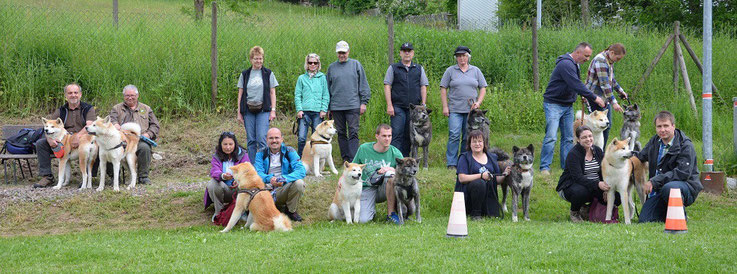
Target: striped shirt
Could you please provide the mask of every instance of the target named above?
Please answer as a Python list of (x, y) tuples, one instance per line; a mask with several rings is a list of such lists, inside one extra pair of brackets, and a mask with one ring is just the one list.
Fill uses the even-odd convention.
[(587, 160), (585, 161), (584, 166), (583, 175), (586, 180), (599, 180), (599, 176), (600, 166), (599, 162), (596, 161), (596, 159), (593, 159), (589, 161)]
[(621, 95), (624, 91), (614, 78), (614, 72), (613, 67), (609, 62), (606, 56), (607, 50), (596, 55), (592, 60), (588, 69), (586, 83), (586, 87), (598, 96), (606, 100), (610, 103), (618, 103), (613, 94), (613, 91), (617, 91)]

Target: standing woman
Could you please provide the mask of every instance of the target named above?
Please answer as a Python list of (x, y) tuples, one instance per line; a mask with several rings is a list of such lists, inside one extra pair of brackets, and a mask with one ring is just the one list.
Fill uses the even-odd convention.
[(295, 107), (299, 121), (298, 138), (298, 153), (301, 158), (306, 141), (308, 130), (311, 127), (313, 134), (315, 129), (323, 120), (327, 112), (330, 99), (326, 78), (324, 73), (320, 72), (321, 68), (320, 56), (314, 53), (306, 55), (304, 67), (307, 72), (299, 76), (296, 84), (294, 97)]
[(238, 115), (237, 120), (245, 125), (247, 136), (247, 151), (250, 159), (253, 159), (257, 151), (266, 147), (266, 135), (270, 125), (270, 121), (276, 117), (276, 102), (275, 87), (279, 85), (271, 70), (263, 67), (264, 55), (263, 49), (259, 46), (254, 46), (249, 53), (249, 59), (252, 66), (241, 73), (238, 83)]
[(210, 180), (206, 187), (205, 195), (206, 207), (213, 202), (215, 210), (212, 220), (223, 210), (224, 205), (233, 201), (232, 197), (236, 190), (238, 184), (235, 184), (233, 176), (229, 168), (244, 162), (251, 162), (245, 150), (240, 147), (234, 133), (230, 132), (223, 132), (220, 136), (211, 161)]
[[(485, 96), (487, 83), (482, 73), (478, 67), (469, 64), (471, 56), (469, 48), (464, 46), (458, 46), (454, 53), (457, 64), (447, 68), (442, 77), (440, 85), (441, 98), (444, 116), (449, 117), (448, 125), (449, 129), (449, 134), (446, 155), (446, 161), (448, 169), (455, 169), (458, 163), (459, 145), (463, 152), (466, 148), (466, 137), (467, 131), (466, 124), (467, 116), (471, 109), (479, 108)], [(469, 99), (474, 101), (473, 105), (469, 105)]]
[(601, 107), (596, 104), (589, 104), (592, 111), (600, 110), (598, 111), (608, 110), (607, 114), (610, 125), (603, 133), (604, 137), (604, 145), (606, 146), (612, 121), (612, 109), (623, 113), (622, 107), (618, 104), (613, 92), (615, 91), (623, 98), (627, 99), (627, 94), (615, 79), (613, 64), (621, 60), (625, 57), (626, 52), (625, 47), (620, 43), (616, 43), (611, 45), (605, 50), (594, 57), (591, 62), (587, 74), (586, 87), (590, 90), (597, 96), (603, 99), (606, 103), (606, 107)]
[(502, 182), (510, 172), (510, 167), (506, 168), (501, 175), (494, 175), (500, 173), (496, 155), (488, 152), (486, 138), (480, 130), (473, 130), (469, 135), (468, 147), (466, 152), (462, 153), (458, 159), (457, 180), (455, 187), (455, 192), (463, 192), (467, 214), (475, 221), (487, 216), (492, 217), (500, 217), (500, 205), (498, 199), (497, 184)]

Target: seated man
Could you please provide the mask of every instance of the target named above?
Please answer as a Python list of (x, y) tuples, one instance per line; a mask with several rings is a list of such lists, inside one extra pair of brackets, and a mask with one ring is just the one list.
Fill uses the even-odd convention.
[(274, 194), (276, 207), (283, 212), (292, 220), (298, 222), (302, 221), (302, 217), (297, 213), (299, 202), (305, 188), (305, 184), (302, 179), (306, 176), (306, 171), (296, 151), (292, 148), (283, 144), (282, 134), (278, 128), (270, 128), (267, 133), (267, 147), (257, 152), (253, 161), (256, 170), (265, 183), (267, 188), (273, 188), (272, 196)]
[[(110, 120), (119, 130), (121, 124), (132, 122), (138, 124), (141, 128), (142, 136), (155, 140), (158, 135), (160, 127), (157, 118), (149, 106), (138, 101), (139, 92), (136, 86), (132, 85), (128, 85), (123, 88), (124, 102), (118, 104), (113, 107), (110, 113)], [(151, 159), (151, 147), (147, 142), (140, 141), (136, 152), (137, 160), (137, 168), (138, 184), (146, 184), (150, 183), (149, 177), (149, 167)]]
[[(81, 101), (82, 93), (81, 88), (77, 83), (72, 83), (64, 86), (64, 95), (67, 102), (52, 114), (46, 118), (50, 120), (61, 118), (65, 128), (72, 136), (71, 144), (73, 148), (77, 148), (79, 144), (79, 137), (82, 133), (86, 133), (85, 126), (91, 124), (96, 118), (96, 112), (94, 107), (86, 103)], [(46, 187), (54, 184), (54, 177), (51, 170), (51, 162), (52, 148), (59, 146), (55, 140), (47, 138), (40, 138), (35, 144), (39, 167), (39, 173), (42, 178), (39, 182), (33, 185), (34, 188)]]
[(648, 196), (639, 216), (639, 222), (664, 222), (666, 218), (670, 189), (679, 188), (681, 193), (684, 206), (689, 206), (694, 202), (698, 194), (703, 188), (699, 178), (698, 164), (696, 160), (696, 153), (692, 141), (680, 130), (675, 128), (675, 118), (669, 111), (662, 111), (655, 116), (656, 135), (651, 138), (637, 156), (643, 162), (649, 162), (649, 181), (644, 184), (644, 191)]
[(380, 124), (376, 130), (375, 136), (377, 141), (364, 143), (359, 148), (353, 160), (353, 163), (366, 164), (362, 174), (363, 187), (360, 202), (361, 206), (359, 220), (360, 224), (373, 220), (375, 213), (375, 203), (379, 203), (387, 201), (387, 220), (399, 225), (399, 218), (395, 211), (396, 207), (396, 202), (394, 190), (394, 178), (396, 163), (396, 159), (404, 158), (402, 154), (396, 147), (390, 145), (392, 138), (392, 130), (390, 126), (385, 124)]

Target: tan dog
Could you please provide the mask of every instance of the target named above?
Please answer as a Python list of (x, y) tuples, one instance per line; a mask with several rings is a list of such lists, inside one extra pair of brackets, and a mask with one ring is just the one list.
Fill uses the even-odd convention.
[(605, 220), (610, 221), (612, 217), (612, 213), (615, 199), (615, 193), (618, 192), (622, 201), (625, 220), (625, 224), (630, 224), (634, 214), (635, 208), (632, 193), (632, 188), (637, 187), (642, 202), (644, 203), (644, 193), (641, 186), (647, 181), (647, 164), (641, 163), (637, 157), (633, 156), (629, 144), (630, 138), (621, 141), (616, 138), (608, 145), (601, 166), (603, 179), (610, 187), (605, 197), (607, 204), (607, 211)]
[(95, 156), (98, 152), (98, 148), (95, 142), (95, 137), (88, 134), (81, 134), (79, 137), (79, 146), (73, 149), (71, 143), (72, 139), (72, 135), (68, 133), (64, 127), (63, 121), (59, 117), (55, 120), (49, 120), (42, 118), (44, 126), (44, 130), (46, 137), (57, 141), (58, 145), (62, 146), (64, 155), (59, 159), (58, 176), (58, 182), (54, 189), (58, 189), (67, 184), (71, 175), (71, 171), (70, 160), (79, 159), (79, 166), (82, 176), (82, 183), (79, 189), (91, 188), (92, 180), (92, 165), (94, 164)]
[(308, 175), (311, 171), (317, 177), (323, 176), (321, 173), (324, 169), (326, 161), (334, 175), (339, 173), (336, 170), (332, 156), (332, 146), (331, 141), (337, 130), (335, 129), (333, 120), (328, 120), (322, 122), (316, 127), (309, 140), (306, 141), (302, 154), (302, 162)]
[[(608, 110), (602, 111), (593, 111), (592, 113), (583, 116), (583, 124), (591, 128), (594, 140), (594, 144), (600, 148), (604, 148), (604, 141), (603, 132), (610, 126), (610, 122), (607, 116)], [(582, 112), (577, 110), (576, 114), (576, 118), (574, 122), (574, 133), (577, 128), (581, 126), (581, 118)]]
[[(362, 190), (362, 182), (361, 177), (363, 168), (367, 165), (361, 164), (350, 163), (346, 161), (344, 164), (344, 171), (338, 182), (333, 201), (329, 208), (328, 215), (329, 220), (345, 220), (349, 224), (359, 222), (360, 212), (360, 198)], [(351, 214), (351, 207), (355, 211)]]
[(282, 213), (278, 211), (269, 190), (265, 190), (265, 185), (260, 177), (251, 163), (246, 162), (230, 168), (234, 178), (238, 185), (239, 190), (237, 195), (233, 212), (227, 226), (220, 232), (228, 232), (235, 226), (243, 213), (247, 208), (249, 212), (247, 221), (244, 227), (248, 227), (250, 230), (263, 231), (292, 231), (292, 224), (288, 217)]
[(113, 183), (114, 191), (119, 191), (119, 180), (120, 162), (125, 158), (128, 165), (131, 176), (131, 181), (127, 188), (128, 189), (134, 188), (137, 180), (136, 157), (136, 151), (140, 139), (141, 129), (139, 125), (135, 123), (124, 123), (119, 131), (111, 122), (109, 116), (104, 119), (98, 117), (94, 123), (86, 127), (88, 133), (96, 136), (96, 142), (99, 148), (99, 157), (100, 161), (99, 165), (100, 175), (99, 185), (96, 191), (103, 191), (106, 174), (107, 163), (111, 162), (113, 166)]

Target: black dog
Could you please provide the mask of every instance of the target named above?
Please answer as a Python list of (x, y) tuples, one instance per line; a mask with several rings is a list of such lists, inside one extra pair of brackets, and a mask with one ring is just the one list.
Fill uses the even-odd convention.
[(533, 185), (533, 172), (532, 167), (534, 160), (534, 146), (531, 144), (524, 148), (513, 147), (513, 158), (510, 162), (508, 155), (503, 151), (499, 149), (492, 149), (491, 152), (497, 155), (499, 167), (502, 170), (511, 165), (510, 173), (505, 179), (502, 185), (503, 194), (502, 209), (507, 212), (506, 200), (507, 198), (508, 188), (512, 188), (512, 218), (513, 222), (518, 222), (517, 213), (519, 196), (521, 195), (524, 215), (525, 220), (529, 220), (529, 206), (530, 192)]
[[(467, 128), (468, 132), (475, 130), (479, 130), (483, 133), (485, 145), (488, 146), (488, 139), (490, 132), (489, 128), (490, 124), (489, 120), (486, 116), (487, 110), (483, 110), (476, 108), (478, 109), (473, 109), (468, 113), (467, 120)], [(469, 104), (473, 105), (473, 100), (469, 99)]]
[(430, 144), (432, 137), (432, 127), (429, 114), (433, 111), (424, 106), (410, 104), (410, 123), (409, 130), (411, 146), (411, 157), (415, 159), (419, 162), (418, 153), (418, 148), (423, 147), (423, 156), (424, 168), (428, 169), (428, 147)]

